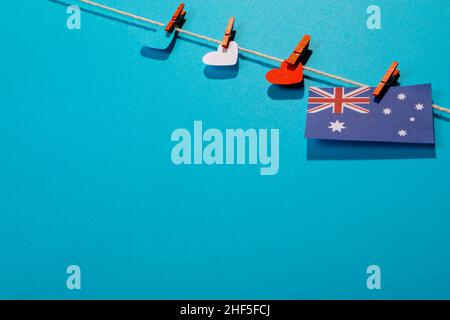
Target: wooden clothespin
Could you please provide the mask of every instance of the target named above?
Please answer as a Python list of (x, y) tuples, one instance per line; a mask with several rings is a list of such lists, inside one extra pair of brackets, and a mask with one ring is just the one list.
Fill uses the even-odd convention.
[(298, 44), (291, 55), (290, 56), (286, 61), (289, 65), (296, 65), (305, 55), (309, 47), (310, 39), (311, 41), (311, 36), (307, 35), (305, 35)]
[(233, 30), (235, 19), (234, 17), (231, 17), (229, 20), (225, 33), (222, 43), (222, 47), (227, 48), (229, 47), (229, 43), (233, 40), (235, 33), (235, 31)]
[(380, 97), (383, 92), (384, 92), (386, 88), (396, 81), (397, 81), (400, 76), (400, 72), (397, 68), (399, 63), (397, 62), (393, 62), (380, 82), (373, 93), (374, 97)]
[(170, 32), (172, 32), (175, 28), (176, 27), (181, 25), (185, 17), (186, 13), (184, 10), (185, 3), (181, 3), (173, 15), (171, 19), (168, 23), (165, 28), (165, 31)]

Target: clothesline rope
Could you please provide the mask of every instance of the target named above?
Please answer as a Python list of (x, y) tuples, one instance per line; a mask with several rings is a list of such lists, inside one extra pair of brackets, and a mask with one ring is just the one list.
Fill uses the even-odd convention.
[[(153, 20), (111, 7), (93, 1), (87, 0), (79, 0), (79, 1), (89, 5), (93, 6), (128, 17), (137, 20), (161, 27), (165, 27), (165, 24), (158, 21)], [(307, 66), (303, 66), (304, 69), (312, 73), (317, 74), (346, 83), (362, 87), (369, 87), (369, 85), (363, 84), (340, 76), (329, 73), (313, 68)], [(213, 43), (220, 44), (222, 43), (222, 41), (206, 36), (199, 34), (183, 29), (177, 27), (175, 30), (180, 33), (184, 34)], [(256, 56), (277, 62), (283, 62), (283, 59), (275, 57), (253, 50), (242, 47), (239, 46), (239, 50)], [(445, 108), (434, 104), (433, 108), (442, 112), (449, 113), (450, 115), (450, 109)]]

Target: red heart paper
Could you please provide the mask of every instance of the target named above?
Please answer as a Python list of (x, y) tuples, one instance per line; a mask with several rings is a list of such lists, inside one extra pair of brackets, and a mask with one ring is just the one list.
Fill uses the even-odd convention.
[(270, 70), (266, 75), (266, 78), (270, 83), (280, 85), (291, 85), (301, 83), (303, 80), (303, 67), (302, 63), (298, 63), (297, 65), (293, 65), (289, 64), (285, 61), (284, 61), (279, 68)]

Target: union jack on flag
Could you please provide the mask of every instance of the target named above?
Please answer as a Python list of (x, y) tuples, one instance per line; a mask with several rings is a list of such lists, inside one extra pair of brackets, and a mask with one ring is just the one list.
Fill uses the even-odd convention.
[[(370, 111), (360, 105), (369, 105), (371, 100), (369, 95), (366, 93), (372, 88), (368, 87), (363, 87), (356, 89), (351, 89), (339, 87), (340, 88), (332, 88), (332, 93), (316, 87), (311, 87), (309, 91), (315, 95), (309, 97), (308, 101), (309, 105), (318, 105), (308, 109), (308, 113), (317, 113), (328, 109), (332, 109), (332, 113), (337, 114), (342, 114), (346, 108), (360, 113), (366, 114)], [(346, 89), (349, 91), (346, 93)]]

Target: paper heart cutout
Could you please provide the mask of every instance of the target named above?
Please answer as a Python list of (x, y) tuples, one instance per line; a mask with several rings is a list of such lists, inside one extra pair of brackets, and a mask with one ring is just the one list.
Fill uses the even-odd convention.
[(202, 60), (204, 64), (212, 66), (231, 66), (236, 64), (238, 59), (238, 45), (235, 41), (231, 41), (228, 48), (224, 48), (220, 44), (216, 52), (210, 52), (203, 56)]
[(303, 66), (300, 62), (296, 65), (291, 65), (284, 61), (279, 68), (270, 70), (266, 75), (266, 80), (273, 84), (282, 85), (291, 85), (301, 83), (303, 80)]
[(159, 30), (153, 35), (152, 33), (152, 38), (150, 39), (146, 37), (144, 39), (144, 46), (152, 49), (159, 50), (166, 50), (170, 48), (174, 43), (174, 41), (176, 41), (177, 34), (176, 30), (171, 33), (167, 32), (163, 30)]

